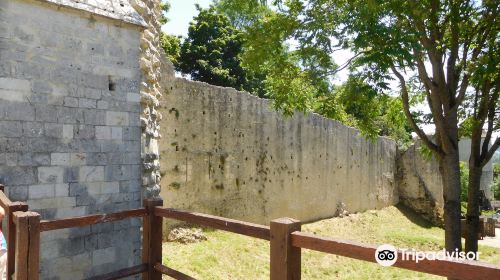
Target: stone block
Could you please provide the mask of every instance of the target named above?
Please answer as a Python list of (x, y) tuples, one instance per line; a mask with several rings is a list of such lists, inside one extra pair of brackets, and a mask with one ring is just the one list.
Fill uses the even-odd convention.
[(71, 183), (78, 182), (79, 180), (79, 167), (65, 167), (64, 174), (64, 182), (67, 183)]
[(2, 120), (9, 120), (30, 121), (35, 121), (35, 108), (27, 103), (12, 102), (2, 101), (0, 104), (0, 116), (2, 116)]
[(122, 128), (120, 127), (112, 127), (111, 130), (111, 139), (114, 140), (122, 140), (123, 136)]
[(73, 132), (74, 130), (73, 125), (64, 124), (63, 127), (63, 138), (66, 139), (73, 139)]
[(49, 82), (42, 80), (33, 80), (31, 83), (31, 89), (34, 93), (49, 94), (53, 92), (53, 89)]
[(29, 186), (29, 194), (28, 198), (31, 200), (36, 199), (46, 198), (50, 198), (55, 196), (55, 185), (53, 184), (48, 184), (44, 185), (33, 185)]
[(125, 126), (129, 125), (129, 116), (127, 112), (119, 112), (109, 111), (107, 112), (106, 113), (106, 125), (113, 126)]
[(53, 198), (48, 198), (29, 200), (27, 202), (33, 210), (34, 209), (58, 208), (67, 208), (76, 206), (76, 198), (74, 197), (55, 197)]
[(6, 189), (7, 194), (10, 200), (13, 201), (27, 201), (28, 199), (28, 186), (7, 186)]
[(81, 182), (99, 182), (104, 181), (104, 167), (102, 166), (81, 166), (79, 174), (79, 178)]
[(55, 184), (55, 197), (68, 197), (69, 195), (69, 184)]
[(0, 119), (0, 137), (21, 137), (23, 133), (23, 130), (22, 123), (18, 121), (1, 121)]
[(98, 100), (100, 101), (97, 101), (97, 109), (104, 109), (104, 110), (108, 109), (109, 105), (107, 101), (102, 100)]
[(93, 109), (97, 108), (97, 101), (93, 99), (81, 98), (79, 100), (79, 107), (82, 108), (86, 108)]
[(45, 136), (52, 138), (62, 138), (63, 134), (63, 126), (62, 124), (52, 123), (46, 123), (44, 124), (45, 130)]
[[(73, 166), (81, 166), (87, 164), (87, 154), (85, 153), (71, 153), (70, 156), (70, 165)], [(90, 164), (93, 165), (95, 164)]]
[(44, 134), (44, 127), (43, 123), (39, 122), (24, 122), (23, 125), (23, 136), (30, 137), (42, 137)]
[(11, 166), (0, 166), (0, 182), (7, 186), (31, 185), (36, 183), (36, 178), (34, 168), (30, 167)]
[(57, 166), (53, 166), (51, 167), (38, 167), (38, 179), (40, 183), (49, 183), (53, 184), (58, 183), (63, 183), (64, 181), (64, 176), (65, 172), (63, 167)]
[(96, 137), (95, 133), (96, 135), (95, 127), (90, 125), (77, 125), (79, 126), (74, 126), (73, 138), (84, 139), (92, 139)]
[(89, 165), (101, 165), (103, 166), (108, 164), (108, 154), (104, 153), (90, 153), (88, 154), (87, 163)]
[(96, 126), (95, 129), (95, 133), (96, 139), (101, 140), (107, 140), (111, 139), (111, 127), (107, 126)]
[(57, 122), (65, 124), (75, 124), (84, 123), (84, 114), (82, 109), (78, 108), (59, 107), (56, 111), (57, 111)]
[(92, 255), (92, 263), (93, 265), (97, 265), (109, 263), (114, 263), (116, 260), (116, 255), (115, 253), (116, 249), (112, 247), (103, 249), (97, 250), (95, 250)]
[(68, 107), (72, 107), (75, 108), (79, 107), (79, 102), (78, 98), (72, 97), (65, 97), (64, 100), (64, 106)]
[(58, 116), (58, 108), (54, 106), (39, 105), (35, 105), (35, 113), (36, 119), (37, 121), (46, 122), (50, 122), (54, 123), (57, 122)]
[(66, 166), (70, 164), (70, 154), (68, 153), (52, 153), (51, 156), (51, 165), (56, 166)]

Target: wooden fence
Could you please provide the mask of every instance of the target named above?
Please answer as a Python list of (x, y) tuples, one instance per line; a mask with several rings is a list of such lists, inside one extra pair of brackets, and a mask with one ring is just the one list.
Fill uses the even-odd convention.
[[(175, 219), (192, 224), (204, 226), (270, 241), (270, 280), (292, 280), (301, 279), (301, 249), (308, 249), (370, 262), (375, 262), (375, 255), (376, 247), (359, 243), (351, 242), (316, 236), (312, 234), (301, 232), (301, 222), (290, 218), (281, 218), (272, 221), (269, 227), (215, 216), (172, 209), (164, 208), (162, 200), (145, 200), (143, 208), (108, 214), (101, 214), (48, 221), (41, 221), (39, 213), (29, 212), (25, 204), (13, 203), (0, 191), (0, 205), (5, 208), (8, 220), (7, 229), (9, 244), (9, 279), (22, 280), (39, 280), (39, 274), (40, 242), (40, 233), (46, 231), (104, 223), (142, 216), (143, 222), (143, 237), (142, 264), (103, 275), (89, 278), (93, 280), (104, 280), (119, 279), (130, 276), (142, 274), (142, 279), (149, 280), (161, 280), (163, 274), (179, 280), (192, 280), (193, 278), (179, 271), (162, 265), (162, 230), (163, 218)], [(398, 252), (398, 259), (394, 266), (401, 268), (458, 279), (500, 279), (500, 266), (473, 261), (429, 260), (424, 260), (417, 263), (411, 260), (403, 260), (402, 252)], [(15, 247), (11, 255), (11, 247)]]

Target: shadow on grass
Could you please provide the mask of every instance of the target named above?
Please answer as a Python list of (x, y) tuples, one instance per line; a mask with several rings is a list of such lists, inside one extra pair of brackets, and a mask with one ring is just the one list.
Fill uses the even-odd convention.
[(426, 228), (431, 228), (436, 226), (426, 220), (420, 215), (410, 208), (406, 206), (401, 203), (400, 203), (395, 206), (395, 207), (399, 209), (403, 215), (407, 218), (413, 223), (421, 227)]

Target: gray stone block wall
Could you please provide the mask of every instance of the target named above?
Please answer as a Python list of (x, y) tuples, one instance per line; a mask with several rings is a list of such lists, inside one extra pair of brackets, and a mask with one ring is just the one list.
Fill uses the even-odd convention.
[[(40, 212), (43, 219), (53, 219), (97, 213), (107, 213), (141, 207), (142, 185), (140, 102), (141, 71), (139, 66), (141, 29), (137, 26), (40, 1), (0, 0), (0, 183), (5, 183), (8, 196), (15, 201), (26, 201), (32, 210)], [(136, 219), (100, 225), (42, 233), (41, 258), (41, 279), (83, 279), (96, 275), (139, 264), (141, 251), (140, 220)]]

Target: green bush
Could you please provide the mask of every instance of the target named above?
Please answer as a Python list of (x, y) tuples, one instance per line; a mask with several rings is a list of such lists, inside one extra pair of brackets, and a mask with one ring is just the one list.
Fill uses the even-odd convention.
[(469, 169), (465, 162), (460, 162), (460, 174), (461, 194), (461, 201), (463, 202), (467, 202), (468, 200), (468, 187), (469, 173)]

